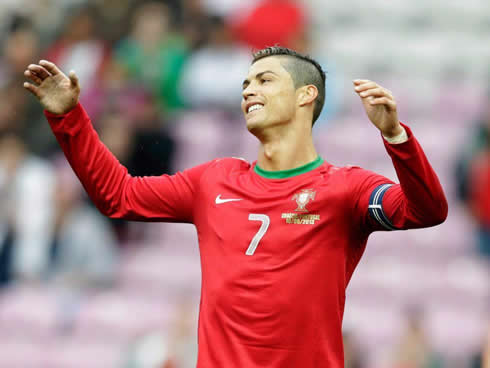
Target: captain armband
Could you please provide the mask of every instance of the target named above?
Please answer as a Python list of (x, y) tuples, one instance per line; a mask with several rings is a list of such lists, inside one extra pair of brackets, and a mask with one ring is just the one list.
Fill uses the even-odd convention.
[(387, 217), (383, 210), (382, 203), (383, 198), (386, 192), (393, 184), (384, 184), (375, 188), (371, 194), (368, 207), (369, 213), (381, 226), (388, 230), (398, 230), (391, 222)]

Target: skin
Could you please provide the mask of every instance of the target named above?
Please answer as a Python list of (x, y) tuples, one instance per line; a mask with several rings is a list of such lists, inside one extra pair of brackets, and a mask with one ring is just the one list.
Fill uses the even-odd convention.
[[(282, 66), (283, 57), (268, 57), (259, 60), (250, 67), (248, 75), (243, 84), (242, 102), (241, 104), (248, 130), (258, 138), (261, 143), (258, 156), (258, 165), (263, 169), (273, 171), (291, 169), (308, 163), (316, 159), (318, 155), (314, 146), (311, 131), (311, 124), (313, 113), (313, 104), (318, 92), (315, 86), (306, 86), (295, 89), (293, 80), (288, 72)], [(247, 107), (257, 102), (264, 105), (262, 109), (247, 113)]]
[[(285, 56), (271, 56), (259, 60), (252, 65), (243, 84), (241, 108), (244, 114), (248, 130), (261, 141), (258, 156), (258, 164), (262, 169), (272, 171), (292, 169), (311, 162), (318, 157), (312, 138), (312, 122), (314, 103), (319, 91), (313, 84), (295, 89), (291, 75), (282, 67)], [(53, 63), (43, 60), (36, 64), (30, 64), (24, 73), (29, 82), (24, 82), (24, 87), (37, 98), (45, 110), (55, 114), (64, 114), (70, 111), (77, 105), (80, 93), (80, 85), (76, 75), (72, 70), (67, 76)], [(359, 79), (353, 81), (355, 91), (359, 96), (368, 117), (375, 127), (386, 137), (395, 137), (403, 131), (398, 119), (396, 102), (390, 91), (369, 80)], [(254, 103), (264, 105), (262, 109), (247, 113), (247, 108)]]

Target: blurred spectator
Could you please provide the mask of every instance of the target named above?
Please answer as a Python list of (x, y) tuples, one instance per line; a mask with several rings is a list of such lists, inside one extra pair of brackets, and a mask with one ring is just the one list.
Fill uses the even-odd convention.
[(97, 0), (96, 2), (101, 22), (104, 26), (100, 30), (100, 34), (107, 42), (112, 44), (121, 38), (126, 33), (129, 21), (131, 11), (136, 0)]
[(244, 12), (241, 8), (240, 11), (233, 15), (233, 32), (237, 40), (254, 49), (261, 49), (270, 46), (278, 45), (291, 48), (295, 47), (298, 39), (303, 37), (308, 28), (305, 11), (300, 2), (289, 0), (262, 0), (254, 8)]
[(71, 70), (76, 70), (78, 76), (81, 84), (84, 88), (82, 93), (93, 85), (100, 76), (105, 64), (109, 60), (110, 54), (110, 49), (108, 44), (104, 40), (99, 37), (97, 29), (98, 21), (98, 16), (97, 9), (91, 5), (85, 5), (72, 9), (69, 13), (60, 36), (57, 41), (48, 48), (43, 57), (55, 63), (62, 69), (67, 72)]
[(423, 326), (423, 320), (421, 311), (415, 309), (408, 312), (408, 321), (407, 328), (402, 336), (399, 344), (395, 351), (395, 355), (392, 367), (395, 368), (443, 368), (443, 362), (437, 353), (433, 351), (429, 341), (425, 334)]
[(456, 169), (456, 176), (458, 187), (458, 193), (461, 200), (466, 204), (478, 227), (478, 248), (481, 254), (490, 257), (490, 109), (487, 105), (486, 111), (477, 127), (476, 132), (472, 135), (470, 143), (463, 154), (458, 161)]
[(183, 2), (182, 17), (180, 27), (181, 32), (186, 39), (191, 49), (194, 50), (204, 46), (208, 38), (207, 31), (208, 21), (209, 15), (204, 7), (202, 0), (186, 0)]
[(18, 135), (11, 133), (5, 133), (0, 138), (0, 195), (2, 204), (0, 214), (0, 283), (4, 285), (15, 279), (40, 280), (46, 270), (50, 243), (53, 234), (54, 212), (53, 203), (54, 173), (50, 164), (29, 153), (25, 145)]
[(29, 151), (44, 156), (59, 149), (54, 137), (47, 127), (45, 120), (41, 115), (40, 107), (31, 96), (27, 96), (22, 85), (24, 78), (23, 73), (27, 65), (39, 59), (39, 38), (29, 19), (22, 17), (17, 17), (6, 37), (3, 47), (3, 51), (0, 55), (0, 132), (7, 130), (16, 131), (23, 139)]
[(490, 368), (490, 323), (488, 323), (487, 333), (483, 340), (483, 343), (480, 351), (471, 358), (471, 363), (470, 368)]
[(54, 194), (55, 212), (54, 231), (49, 252), (49, 262), (50, 268), (48, 274), (49, 278), (57, 283), (73, 290), (98, 287), (110, 285), (114, 281), (117, 262), (117, 247), (115, 235), (107, 219), (100, 214), (97, 210), (82, 200), (83, 188), (65, 159), (58, 164)]
[(171, 353), (168, 348), (167, 338), (160, 333), (156, 333), (144, 335), (132, 343), (126, 355), (123, 367), (126, 368), (178, 368), (171, 357)]
[(27, 105), (29, 105), (29, 99), (24, 90), (13, 82), (12, 82), (0, 89), (0, 134), (11, 132), (15, 132), (19, 135), (25, 134), (27, 129), (26, 125), (28, 121), (27, 114)]
[(21, 83), (24, 79), (23, 73), (26, 66), (33, 62), (38, 60), (39, 50), (39, 40), (28, 18), (16, 16), (12, 22), (9, 30), (3, 44), (3, 51), (0, 55), (0, 89), (11, 82)]
[(153, 90), (159, 101), (160, 105), (164, 111), (172, 112), (183, 106), (177, 87), (181, 76), (181, 71), (188, 54), (188, 48), (183, 37), (171, 32), (171, 15), (168, 7), (161, 3), (155, 1), (142, 4), (135, 12), (128, 37), (120, 42), (116, 51), (116, 60), (123, 65), (130, 78), (138, 80)]
[(211, 16), (208, 22), (209, 32), (209, 41), (207, 45), (193, 53), (184, 69), (181, 89), (182, 95), (191, 106), (203, 109), (225, 109), (233, 111), (239, 111), (239, 105), (241, 98), (241, 86), (251, 61), (251, 53), (245, 49), (238, 46), (233, 43), (230, 32), (223, 18)]
[(478, 225), (479, 230), (478, 243), (479, 249), (482, 254), (490, 258), (490, 144), (487, 143), (486, 149), (476, 156), (471, 163), (469, 179), (470, 188), (469, 195), (469, 204), (472, 213)]
[(344, 357), (344, 368), (363, 368), (362, 362), (362, 358), (360, 350), (356, 343), (356, 342), (352, 334), (348, 332), (344, 332), (343, 335)]
[(195, 305), (195, 301), (184, 299), (177, 303), (177, 314), (175, 319), (172, 324), (171, 338), (169, 342), (169, 346), (173, 354), (174, 359), (177, 364), (178, 368), (196, 368), (198, 348), (198, 342), (195, 336), (195, 327), (198, 318), (198, 314)]
[(17, 17), (12, 23), (11, 28), (5, 38), (0, 54), (0, 132), (8, 130), (17, 132), (24, 139), (30, 150), (39, 153), (44, 150), (44, 142), (49, 142), (50, 138), (45, 137), (53, 135), (45, 129), (46, 125), (44, 121), (42, 123), (44, 134), (37, 135), (40, 122), (40, 108), (31, 97), (27, 96), (22, 86), (24, 79), (23, 73), (26, 66), (38, 59), (39, 51), (38, 38), (29, 20), (23, 17)]
[(127, 162), (127, 167), (130, 173), (134, 176), (157, 176), (171, 173), (174, 155), (176, 149), (174, 140), (168, 131), (165, 122), (159, 116), (158, 109), (151, 96), (146, 96), (148, 97), (141, 100), (140, 107), (137, 113), (133, 114), (133, 144)]
[(131, 121), (137, 121), (144, 116), (147, 104), (150, 99), (153, 104), (154, 99), (152, 93), (148, 88), (134, 80), (128, 80), (123, 66), (111, 59), (104, 69), (101, 76), (94, 85), (86, 90), (80, 100), (84, 107), (90, 115), (92, 119), (92, 123), (97, 127), (102, 116), (109, 112), (117, 112), (124, 116)]

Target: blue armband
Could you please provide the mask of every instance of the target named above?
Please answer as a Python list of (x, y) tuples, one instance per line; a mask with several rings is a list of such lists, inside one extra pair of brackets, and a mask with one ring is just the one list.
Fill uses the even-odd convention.
[(395, 227), (394, 227), (390, 220), (388, 219), (383, 210), (382, 203), (383, 198), (386, 192), (393, 184), (384, 184), (375, 188), (371, 194), (368, 209), (371, 216), (381, 225), (388, 230), (399, 230)]

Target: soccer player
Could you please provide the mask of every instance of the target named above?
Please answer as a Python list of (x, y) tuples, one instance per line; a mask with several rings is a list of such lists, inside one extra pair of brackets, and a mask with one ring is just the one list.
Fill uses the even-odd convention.
[(343, 352), (341, 328), (345, 301), (345, 290), (365, 248), (368, 237), (373, 231), (418, 228), (440, 224), (447, 217), (447, 203), (439, 181), (411, 130), (398, 121), (396, 101), (388, 90), (369, 80), (355, 80), (353, 87), (358, 94), (370, 120), (381, 133), (383, 142), (396, 170), (400, 184), (358, 167), (335, 167), (318, 156), (312, 141), (312, 125), (319, 115), (324, 101), (325, 74), (316, 61), (285, 48), (272, 47), (257, 52), (243, 83), (242, 108), (248, 129), (261, 142), (256, 163), (234, 158), (217, 159), (171, 176), (147, 177), (132, 177), (100, 141), (78, 99), (80, 88), (74, 71), (65, 76), (52, 62), (44, 61), (28, 66), (25, 75), (30, 81), (23, 85), (39, 99), (52, 129), (68, 160), (99, 210), (109, 217), (145, 221), (166, 221), (192, 223), (197, 227), (202, 271), (202, 285), (198, 334), (198, 367), (260, 367), (343, 368)]

